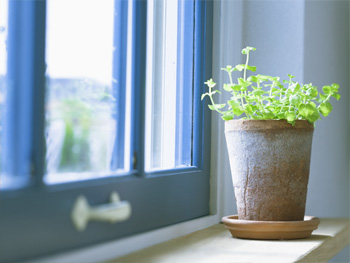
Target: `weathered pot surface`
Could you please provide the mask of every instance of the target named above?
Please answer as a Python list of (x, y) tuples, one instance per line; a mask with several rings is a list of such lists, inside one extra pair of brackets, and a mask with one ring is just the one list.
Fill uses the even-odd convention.
[(231, 171), (237, 204), (238, 214), (239, 219), (244, 220), (275, 221), (295, 221), (304, 219), (307, 188), (309, 173), (313, 126), (306, 121), (297, 120), (294, 127), (285, 120), (234, 120), (225, 122), (225, 132), (230, 161)]

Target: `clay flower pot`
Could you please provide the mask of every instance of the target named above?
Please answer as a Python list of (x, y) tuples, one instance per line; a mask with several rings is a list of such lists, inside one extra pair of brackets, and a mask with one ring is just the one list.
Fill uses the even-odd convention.
[(294, 126), (283, 120), (233, 120), (225, 122), (225, 132), (236, 199), (239, 219), (244, 220), (269, 221), (298, 221), (304, 219), (306, 198), (309, 173), (312, 139), (314, 127), (305, 120), (298, 120)]

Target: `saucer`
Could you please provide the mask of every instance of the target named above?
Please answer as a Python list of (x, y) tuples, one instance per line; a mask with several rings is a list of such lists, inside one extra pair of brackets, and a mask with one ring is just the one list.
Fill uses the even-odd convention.
[(311, 236), (312, 232), (317, 228), (320, 222), (319, 218), (311, 216), (305, 216), (303, 221), (265, 221), (243, 220), (239, 220), (237, 215), (233, 215), (229, 216), (226, 216), (221, 219), (227, 229), (230, 231), (233, 237), (248, 239), (277, 240), (299, 239), (304, 238)]

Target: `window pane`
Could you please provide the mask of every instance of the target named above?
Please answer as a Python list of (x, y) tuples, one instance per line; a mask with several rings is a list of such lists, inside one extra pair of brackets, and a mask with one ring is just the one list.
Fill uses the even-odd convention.
[[(0, 0), (0, 143), (0, 173), (4, 172), (3, 171), (2, 157), (3, 139), (2, 140), (4, 117), (5, 97), (6, 87), (5, 89), (6, 84), (7, 62), (7, 49), (6, 44), (7, 40), (8, 16), (8, 0)], [(6, 185), (6, 182), (1, 181), (0, 183), (1, 187)], [(1, 177), (5, 178), (4, 176)]]
[(47, 70), (46, 136), (47, 152), (46, 156), (47, 164), (47, 171), (46, 182), (51, 183), (82, 179), (110, 174), (115, 150), (115, 134), (118, 127), (116, 117), (116, 101), (113, 83), (119, 81), (112, 78), (113, 64), (113, 52), (118, 52), (113, 46), (114, 4), (114, 0), (77, 0), (71, 1), (47, 0), (47, 48), (46, 52)]
[[(183, 67), (180, 63), (181, 59), (184, 55), (184, 50), (182, 44), (184, 40), (180, 34), (182, 24), (178, 1), (166, 0), (155, 0), (153, 1), (148, 1), (148, 21), (147, 28), (148, 32), (147, 45), (147, 73), (146, 94), (147, 98), (146, 107), (146, 170), (166, 169), (191, 165), (191, 157), (192, 145), (191, 141), (192, 133), (191, 122), (184, 123), (181, 116), (184, 114), (182, 105), (183, 99), (180, 95), (183, 89), (190, 89), (189, 97), (192, 102), (192, 86), (185, 86), (180, 83), (179, 78)], [(182, 151), (183, 140), (182, 135), (188, 137), (189, 144), (186, 149), (188, 153), (188, 158), (178, 158), (178, 151)], [(189, 126), (189, 132), (182, 134), (182, 127), (184, 124)], [(190, 103), (187, 108), (187, 114), (192, 117), (192, 108)], [(188, 48), (193, 49), (192, 44)]]

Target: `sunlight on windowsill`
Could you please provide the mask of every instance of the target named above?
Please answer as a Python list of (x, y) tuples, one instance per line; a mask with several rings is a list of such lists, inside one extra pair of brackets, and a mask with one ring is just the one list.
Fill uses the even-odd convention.
[(194, 263), (219, 262), (325, 262), (332, 258), (342, 249), (349, 244), (349, 227), (350, 223), (349, 219), (322, 219), (318, 229), (313, 232), (312, 236), (306, 239), (278, 241), (245, 240), (231, 237), (229, 233), (221, 223), (208, 228), (184, 236), (131, 254), (109, 262), (113, 263), (119, 263), (138, 262), (151, 263), (190, 262)]

